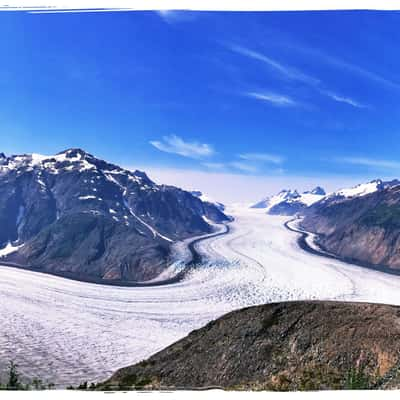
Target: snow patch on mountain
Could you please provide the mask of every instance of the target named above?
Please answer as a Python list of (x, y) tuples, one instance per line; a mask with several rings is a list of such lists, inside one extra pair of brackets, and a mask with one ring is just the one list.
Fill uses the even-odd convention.
[(382, 189), (384, 188), (384, 184), (379, 178), (370, 182), (362, 184), (359, 184), (351, 188), (343, 189), (340, 190), (331, 194), (330, 196), (342, 196), (348, 198), (359, 197), (364, 196)]
[(299, 201), (307, 206), (309, 206), (322, 199), (326, 195), (321, 195), (310, 193), (304, 193), (296, 200)]
[[(133, 217), (135, 218), (143, 225), (152, 233), (154, 238), (159, 237), (169, 242), (173, 242), (173, 240), (164, 235), (163, 235), (159, 232), (153, 227), (149, 224), (147, 223), (137, 215), (134, 212), (126, 200), (124, 200), (124, 204), (125, 206)], [(118, 221), (114, 215), (113, 219), (115, 219)]]
[(0, 249), (0, 257), (3, 257), (10, 254), (15, 252), (16, 251), (20, 248), (23, 247), (23, 244), (15, 246), (10, 242), (8, 242), (6, 246), (4, 248)]

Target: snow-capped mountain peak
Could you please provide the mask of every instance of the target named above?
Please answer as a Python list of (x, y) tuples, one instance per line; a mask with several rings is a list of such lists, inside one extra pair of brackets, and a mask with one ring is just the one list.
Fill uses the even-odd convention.
[(91, 154), (79, 148), (72, 148), (50, 156), (34, 153), (28, 154), (5, 156), (2, 152), (3, 158), (0, 154), (0, 175), (15, 171), (19, 174), (26, 172), (33, 171), (37, 173), (45, 172), (51, 175), (57, 175), (61, 173), (72, 173), (89, 171), (95, 174), (104, 176), (109, 180), (115, 182), (115, 178), (120, 175), (139, 184), (143, 185), (144, 188), (156, 190), (157, 186), (144, 172), (137, 170), (131, 171), (97, 158)]
[(320, 195), (326, 195), (326, 194), (325, 190), (321, 187), (320, 186), (316, 186), (315, 188), (310, 191), (305, 191), (304, 194), (308, 194), (311, 193), (309, 194)]
[(287, 189), (280, 191), (277, 195), (265, 198), (251, 207), (252, 208), (260, 208), (265, 209), (267, 213), (271, 214), (288, 215), (294, 214), (301, 209), (310, 205), (320, 200), (325, 196), (325, 191), (319, 186), (312, 190), (304, 192), (301, 194), (296, 190)]
[(272, 208), (275, 205), (285, 201), (289, 202), (294, 201), (294, 200), (299, 198), (300, 196), (297, 190), (292, 190), (290, 189), (288, 190), (285, 189), (281, 191), (276, 195), (271, 197), (269, 202), (268, 209)]
[(289, 201), (297, 198), (301, 195), (296, 191), (298, 190), (284, 189), (277, 194), (273, 196), (267, 197), (258, 202), (251, 206), (251, 208), (264, 208), (268, 210), (269, 209), (275, 205), (280, 203), (284, 201)]
[(277, 196), (278, 196), (285, 199), (289, 199), (296, 198), (300, 196), (297, 190), (295, 189), (296, 190), (287, 189), (289, 190), (284, 189), (279, 192)]
[(331, 194), (329, 197), (338, 196), (349, 198), (359, 197), (364, 196), (382, 189), (384, 188), (384, 183), (379, 179), (374, 180), (367, 183), (359, 184), (351, 188), (345, 188)]

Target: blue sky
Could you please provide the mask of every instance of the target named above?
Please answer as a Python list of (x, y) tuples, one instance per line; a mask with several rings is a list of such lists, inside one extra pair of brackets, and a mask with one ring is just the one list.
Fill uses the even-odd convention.
[(374, 178), (400, 176), (400, 54), (398, 50), (400, 18), (399, 12), (286, 12), (280, 13), (162, 12), (70, 13), (56, 14), (0, 13), (0, 150), (9, 153), (35, 152), (51, 154), (69, 147), (81, 147), (96, 155), (123, 165), (148, 170), (156, 179), (190, 188), (197, 187), (227, 201), (256, 199), (262, 193), (267, 194), (281, 187), (296, 186), (301, 190), (318, 183), (331, 188)]

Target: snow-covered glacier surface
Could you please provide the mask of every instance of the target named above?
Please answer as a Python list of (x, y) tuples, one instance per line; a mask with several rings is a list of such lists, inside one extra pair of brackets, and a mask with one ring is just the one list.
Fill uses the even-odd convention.
[(74, 281), (48, 275), (0, 266), (0, 368), (3, 372), (9, 359), (17, 363), (22, 374), (29, 377), (39, 377), (60, 387), (85, 381), (98, 381), (106, 378), (117, 369), (145, 358), (212, 320), (229, 311), (246, 306), (275, 301), (303, 299), (329, 299), (365, 301), (400, 304), (400, 277), (362, 268), (304, 252), (296, 244), (297, 234), (286, 229), (283, 225), (287, 217), (268, 216), (261, 210), (236, 207), (228, 210), (236, 219), (231, 225), (229, 234), (207, 239), (196, 244), (198, 249), (209, 261), (196, 269), (182, 282), (164, 286), (131, 288), (106, 286)]

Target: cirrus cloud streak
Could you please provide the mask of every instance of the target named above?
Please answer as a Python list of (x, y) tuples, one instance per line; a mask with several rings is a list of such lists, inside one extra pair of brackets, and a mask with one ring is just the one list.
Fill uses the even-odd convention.
[(260, 162), (268, 162), (276, 164), (280, 164), (283, 163), (284, 159), (283, 157), (277, 155), (266, 153), (244, 153), (239, 155), (240, 158), (244, 160)]
[(400, 170), (400, 162), (398, 161), (390, 160), (374, 159), (362, 157), (342, 157), (334, 159), (336, 162), (347, 163), (349, 164), (363, 166), (371, 168), (388, 169), (396, 169)]
[(149, 142), (151, 145), (161, 151), (174, 154), (177, 154), (185, 157), (197, 159), (200, 158), (209, 157), (215, 154), (213, 147), (209, 144), (204, 143), (200, 143), (196, 141), (189, 142), (184, 140), (176, 135), (171, 135), (167, 136), (163, 136), (162, 140), (154, 140)]
[(294, 106), (298, 105), (298, 103), (288, 96), (270, 92), (248, 92), (244, 94), (246, 95), (246, 96), (254, 98), (258, 100), (268, 102), (273, 104), (273, 105), (285, 107), (286, 106)]

